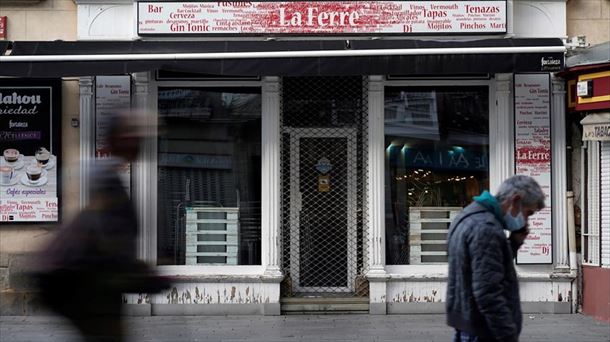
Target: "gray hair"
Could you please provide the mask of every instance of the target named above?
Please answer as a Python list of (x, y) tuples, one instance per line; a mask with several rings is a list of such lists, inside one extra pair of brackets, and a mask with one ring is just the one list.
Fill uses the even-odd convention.
[(514, 175), (504, 181), (500, 186), (495, 196), (500, 203), (501, 203), (515, 195), (520, 195), (522, 199), (522, 203), (527, 206), (535, 205), (539, 211), (545, 207), (545, 195), (540, 186), (532, 177), (521, 175)]

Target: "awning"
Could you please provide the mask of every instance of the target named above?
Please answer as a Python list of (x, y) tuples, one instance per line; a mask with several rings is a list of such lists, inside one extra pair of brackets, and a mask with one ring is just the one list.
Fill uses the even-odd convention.
[(10, 44), (10, 41), (8, 41), (0, 40), (0, 56), (4, 55), (6, 52)]
[(560, 39), (530, 39), (505, 38), (499, 39), (434, 41), (430, 40), (385, 40), (244, 41), (38, 41), (13, 41), (10, 55), (0, 56), (0, 76), (41, 77), (58, 77), (115, 74), (121, 74), (158, 69), (183, 72), (194, 72), (211, 75), (246, 76), (273, 75), (277, 76), (358, 75), (459, 75), (521, 72), (545, 72), (558, 71), (563, 68), (565, 47)]
[(588, 115), (580, 122), (583, 126), (583, 140), (602, 141), (610, 141), (610, 113), (593, 113)]

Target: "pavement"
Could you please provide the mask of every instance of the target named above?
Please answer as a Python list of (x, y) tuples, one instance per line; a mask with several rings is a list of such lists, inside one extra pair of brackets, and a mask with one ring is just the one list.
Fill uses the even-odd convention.
[[(420, 341), (451, 341), (452, 330), (444, 325), (444, 315), (289, 315), (287, 316), (165, 316), (131, 317), (126, 318), (130, 342), (166, 341), (246, 342), (273, 342), (304, 341), (324, 342), (331, 341), (348, 342), (373, 341), (377, 342)], [(520, 341), (589, 342), (610, 341), (610, 324), (580, 314), (566, 315), (530, 315), (524, 315), (524, 326)], [(79, 341), (79, 337), (73, 328), (65, 321), (57, 317), (49, 316), (0, 316), (0, 342), (25, 341), (60, 341), (64, 342)]]

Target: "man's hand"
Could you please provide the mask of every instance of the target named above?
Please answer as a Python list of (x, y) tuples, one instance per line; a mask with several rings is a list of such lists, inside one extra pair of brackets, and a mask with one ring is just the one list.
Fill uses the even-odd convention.
[(512, 232), (510, 235), (509, 239), (515, 242), (520, 246), (524, 241), (528, 235), (530, 231), (528, 227), (524, 227), (524, 228), (517, 231)]

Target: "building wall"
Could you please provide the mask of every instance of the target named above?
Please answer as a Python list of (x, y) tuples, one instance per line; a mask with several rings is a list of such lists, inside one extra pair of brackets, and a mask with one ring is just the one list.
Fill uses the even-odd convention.
[(0, 16), (7, 16), (7, 24), (8, 30), (7, 40), (76, 40), (76, 5), (73, 0), (43, 0), (36, 4), (28, 5), (24, 4), (10, 3), (10, 1), (0, 1)]
[[(76, 4), (71, 0), (45, 0), (29, 5), (0, 1), (0, 16), (7, 16), (7, 40), (74, 40), (76, 36)], [(26, 279), (20, 276), (21, 272), (28, 267), (25, 257), (30, 253), (39, 249), (59, 226), (58, 224), (10, 224), (2, 223), (0, 229), (0, 292), (1, 298), (0, 313), (10, 313), (22, 304), (12, 301), (15, 293), (31, 286)], [(61, 216), (64, 221), (68, 220), (77, 212), (79, 204), (79, 129), (71, 127), (71, 119), (79, 117), (79, 88), (78, 79), (64, 79), (62, 83), (62, 110), (61, 114), (62, 154), (61, 175), (62, 179), (61, 200)]]
[[(79, 88), (78, 79), (64, 79), (62, 83), (62, 114), (61, 126), (62, 142), (62, 162), (60, 166), (62, 181), (60, 209), (62, 221), (70, 220), (78, 210), (80, 185), (79, 178), (79, 129), (71, 126), (71, 118), (78, 118), (79, 108)], [(59, 228), (59, 224), (12, 224), (2, 223), (0, 229), (0, 291), (9, 288), (16, 290), (29, 285), (22, 283), (22, 279), (16, 276), (28, 265), (23, 262), (24, 256), (39, 249), (51, 237), (53, 232)]]
[(588, 42), (593, 45), (605, 42), (610, 40), (610, 0), (569, 0), (566, 2), (567, 10), (567, 33), (568, 37), (572, 37), (582, 35), (586, 36)]
[(610, 322), (610, 290), (610, 269), (606, 268), (583, 266), (583, 313), (590, 315), (598, 319)]

